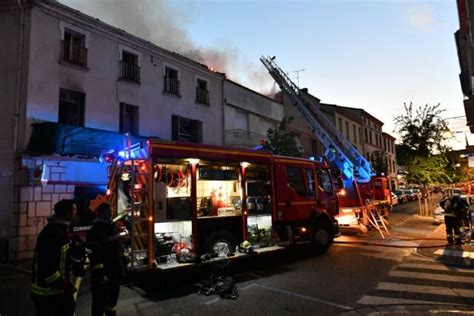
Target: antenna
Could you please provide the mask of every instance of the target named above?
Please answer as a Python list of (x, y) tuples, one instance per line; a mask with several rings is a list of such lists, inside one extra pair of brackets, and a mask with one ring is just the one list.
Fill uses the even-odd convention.
[(305, 69), (299, 69), (294, 71), (290, 71), (286, 74), (288, 75), (292, 73), (296, 73), (296, 77), (295, 75), (296, 78), (298, 89), (300, 85), (299, 82), (299, 73), (305, 71)]

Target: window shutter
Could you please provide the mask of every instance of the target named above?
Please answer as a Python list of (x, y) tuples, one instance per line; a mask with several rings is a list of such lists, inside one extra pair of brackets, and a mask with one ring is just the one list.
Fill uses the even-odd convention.
[(179, 140), (179, 116), (173, 115), (172, 116), (172, 140)]
[(193, 121), (192, 130), (192, 134), (193, 142), (198, 143), (202, 143), (202, 122), (197, 120), (195, 120)]

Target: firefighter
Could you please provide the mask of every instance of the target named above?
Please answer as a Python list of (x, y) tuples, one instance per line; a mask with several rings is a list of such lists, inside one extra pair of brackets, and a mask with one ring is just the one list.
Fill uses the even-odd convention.
[(111, 206), (107, 203), (103, 203), (98, 206), (96, 211), (98, 217), (94, 220), (93, 225), (87, 236), (87, 246), (90, 251), (91, 275), (92, 309), (92, 316), (100, 315), (104, 314), (108, 316), (116, 315), (116, 305), (119, 297), (120, 285), (123, 273), (123, 248), (120, 239), (120, 235), (115, 224), (111, 219), (112, 213)]
[(72, 263), (69, 256), (69, 252), (70, 242), (67, 234), (70, 220), (72, 219), (75, 209), (74, 200), (62, 200), (54, 205), (54, 214), (48, 218), (48, 223), (43, 229), (38, 236), (33, 260), (32, 279), (32, 299), (35, 306), (36, 315), (74, 315), (75, 303), (73, 295), (76, 290), (73, 286), (70, 280), (70, 272), (72, 269)]
[(453, 244), (461, 245), (462, 243), (460, 229), (460, 224), (459, 217), (465, 207), (467, 207), (467, 203), (458, 195), (455, 195), (450, 198), (443, 200), (440, 204), (444, 211), (444, 216), (446, 228), (446, 234), (448, 243)]

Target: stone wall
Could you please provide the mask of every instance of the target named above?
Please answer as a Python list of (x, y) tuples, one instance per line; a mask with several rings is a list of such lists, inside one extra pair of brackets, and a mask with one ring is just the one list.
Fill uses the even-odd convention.
[(51, 174), (47, 178), (52, 182), (56, 181), (60, 183), (65, 177), (66, 169), (64, 161), (51, 159), (33, 158), (23, 158), (21, 164), (21, 168), (17, 170), (18, 178), (15, 188), (16, 193), (12, 220), (13, 224), (10, 245), (10, 258), (14, 260), (32, 259), (36, 243), (36, 240), (39, 233), (47, 223), (47, 217), (51, 215), (53, 211), (54, 204), (62, 199), (73, 199), (75, 186), (63, 184), (49, 184), (35, 180), (33, 173), (37, 167), (48, 166), (45, 170)]

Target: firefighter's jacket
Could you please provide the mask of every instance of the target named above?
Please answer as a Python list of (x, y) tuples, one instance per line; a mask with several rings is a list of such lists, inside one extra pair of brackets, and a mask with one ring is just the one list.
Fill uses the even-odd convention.
[(444, 200), (440, 202), (440, 206), (444, 209), (444, 216), (447, 217), (454, 217), (459, 219), (469, 208), (469, 206), (467, 202), (461, 198), (451, 198), (451, 203), (447, 208), (446, 205), (446, 200)]
[(41, 296), (46, 296), (60, 294), (67, 290), (69, 285), (71, 284), (69, 279), (71, 262), (69, 255), (69, 239), (67, 235), (67, 231), (69, 223), (59, 219), (53, 215), (48, 218), (48, 223), (40, 233), (38, 237), (33, 261), (32, 280), (32, 293)]
[(103, 277), (104, 275), (109, 279), (117, 280), (121, 278), (123, 271), (123, 247), (120, 239), (120, 235), (114, 222), (110, 220), (106, 220), (98, 218), (94, 220), (93, 225), (87, 235), (87, 247), (90, 251), (89, 257), (90, 259), (92, 280)]

